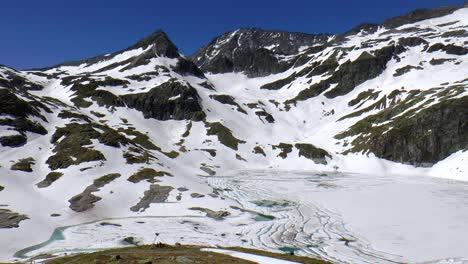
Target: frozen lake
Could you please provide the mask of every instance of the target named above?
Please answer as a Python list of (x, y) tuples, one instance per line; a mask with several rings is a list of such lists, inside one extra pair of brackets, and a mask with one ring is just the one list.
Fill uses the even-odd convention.
[(238, 205), (227, 209), (235, 213), (225, 220), (219, 221), (205, 217), (186, 216), (162, 217), (139, 217), (110, 219), (115, 226), (102, 225), (99, 221), (65, 228), (49, 242), (22, 253), (32, 255), (47, 252), (65, 252), (117, 246), (125, 236), (132, 236), (141, 242), (152, 243), (154, 230), (158, 230), (162, 241), (170, 243), (178, 242), (199, 244), (253, 247), (272, 250), (294, 251), (298, 254), (317, 255), (342, 263), (398, 263), (402, 262), (421, 263), (467, 263), (468, 259), (468, 183), (427, 177), (389, 175), (380, 176), (353, 174), (280, 171), (234, 171), (221, 176), (205, 177), (207, 183), (217, 190), (227, 200), (234, 200)]

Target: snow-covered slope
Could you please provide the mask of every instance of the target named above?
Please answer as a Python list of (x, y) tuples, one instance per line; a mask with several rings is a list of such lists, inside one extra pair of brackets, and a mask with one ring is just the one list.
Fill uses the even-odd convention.
[(205, 216), (238, 219), (244, 217), (245, 211), (232, 209), (237, 203), (220, 195), (221, 190), (211, 188), (200, 175), (214, 175), (237, 169), (309, 170), (364, 173), (379, 175), (406, 174), (468, 180), (468, 8), (450, 8), (416, 12), (389, 20), (380, 25), (365, 24), (343, 35), (314, 35), (250, 29), (241, 29), (221, 35), (191, 57), (182, 56), (164, 32), (158, 31), (127, 49), (81, 61), (70, 62), (44, 69), (18, 71), (4, 66), (0, 68), (0, 200), (3, 207), (0, 211), (0, 258), (6, 258), (21, 248), (44, 241), (56, 227), (73, 225), (107, 218), (143, 216)]

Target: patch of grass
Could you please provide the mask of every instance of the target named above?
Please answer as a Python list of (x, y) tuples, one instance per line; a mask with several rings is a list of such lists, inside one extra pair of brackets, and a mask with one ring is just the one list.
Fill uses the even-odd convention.
[(45, 179), (40, 182), (36, 184), (38, 188), (44, 188), (49, 186), (54, 182), (63, 176), (63, 174), (64, 173), (60, 172), (53, 171), (47, 174)]
[(207, 127), (207, 135), (213, 135), (217, 136), (219, 141), (224, 145), (234, 150), (238, 150), (238, 145), (241, 144), (245, 143), (245, 141), (238, 139), (234, 137), (230, 129), (229, 129), (220, 123), (218, 122), (213, 123), (205, 122), (205, 126)]
[(361, 115), (364, 113), (377, 109), (382, 109), (386, 108), (387, 104), (387, 97), (385, 96), (383, 96), (380, 100), (373, 104), (368, 107), (365, 108), (358, 111), (353, 112), (345, 116), (344, 116), (337, 120), (340, 121), (345, 119), (348, 118), (356, 117)]
[(396, 69), (394, 74), (392, 75), (395, 77), (403, 75), (409, 72), (414, 69), (418, 70), (422, 70), (423, 68), (419, 66), (416, 66), (409, 65)]
[(122, 175), (118, 173), (112, 173), (103, 176), (93, 181), (93, 185), (97, 187), (98, 188), (100, 188), (111, 182), (116, 179), (120, 177)]
[(28, 172), (32, 172), (32, 165), (36, 164), (35, 163), (35, 160), (31, 157), (27, 157), (29, 158), (21, 159), (16, 163), (15, 163), (11, 166), (11, 170), (14, 170)]
[(129, 147), (128, 151), (124, 152), (123, 156), (126, 160), (128, 165), (129, 164), (135, 164), (144, 163), (149, 164), (151, 160), (157, 158), (150, 154), (150, 152), (144, 149), (131, 146), (132, 147)]
[(100, 137), (100, 133), (98, 131), (94, 130), (91, 124), (85, 124), (71, 123), (63, 127), (57, 128), (56, 132), (52, 136), (51, 143), (55, 144), (54, 150), (55, 154), (49, 157), (46, 162), (52, 170), (62, 168), (66, 168), (72, 165), (77, 165), (83, 162), (105, 160), (104, 155), (100, 152), (91, 148), (85, 147), (84, 146), (93, 144), (92, 143), (91, 139), (96, 139)]
[(157, 171), (151, 168), (142, 168), (137, 172), (130, 176), (127, 180), (133, 183), (137, 183), (143, 180), (147, 180), (149, 182), (153, 183), (157, 180), (153, 179), (156, 177), (170, 176), (174, 176), (170, 173), (165, 171)]
[(284, 143), (280, 143), (277, 145), (272, 145), (273, 150), (274, 150), (278, 148), (282, 151), (278, 154), (278, 156), (283, 158), (284, 160), (290, 152), (292, 152), (293, 145), (292, 144)]
[(66, 110), (62, 110), (58, 115), (59, 118), (66, 119), (75, 119), (87, 122), (89, 123), (91, 121), (89, 117), (85, 115), (73, 112)]
[(363, 101), (371, 100), (375, 100), (378, 96), (380, 93), (380, 91), (374, 91), (374, 89), (369, 89), (358, 94), (357, 97), (348, 102), (348, 106), (353, 106), (358, 104)]
[(266, 155), (263, 149), (259, 146), (255, 146), (253, 150), (253, 153), (258, 154), (260, 154), (266, 157)]
[(190, 131), (192, 127), (192, 123), (191, 121), (187, 123), (185, 132), (182, 134), (182, 137), (186, 138), (187, 137), (190, 135)]
[(316, 163), (321, 164), (327, 164), (326, 160), (326, 156), (327, 157), (331, 158), (331, 156), (328, 152), (323, 149), (313, 146), (315, 145), (304, 143), (298, 143), (294, 145), (299, 151), (299, 156), (302, 156), (308, 159), (312, 160)]
[(244, 109), (243, 110), (240, 106), (234, 99), (232, 96), (226, 95), (210, 95), (209, 97), (223, 104), (227, 104), (229, 105), (236, 106), (238, 111), (244, 114), (248, 114), (247, 113)]
[(119, 128), (118, 131), (134, 137), (134, 138), (130, 140), (133, 143), (142, 147), (146, 149), (153, 150), (155, 150), (163, 154), (172, 159), (177, 158), (180, 154), (176, 151), (166, 152), (162, 150), (159, 146), (157, 146), (150, 140), (149, 136), (138, 131), (134, 128), (133, 127), (129, 127), (127, 128)]
[[(71, 263), (78, 264), (101, 263), (120, 263), (137, 264), (141, 263), (164, 264), (184, 263), (212, 263), (235, 264), (249, 264), (254, 262), (244, 260), (223, 254), (200, 250), (203, 246), (182, 245), (178, 244), (174, 246), (162, 244), (152, 245), (147, 245), (134, 247), (116, 248), (108, 250), (91, 253), (83, 253), (50, 260), (45, 263), (50, 264), (60, 264)], [(323, 260), (304, 257), (287, 254), (275, 253), (252, 249), (237, 247), (225, 248), (227, 249), (257, 255), (292, 261), (307, 264), (330, 264), (330, 262)]]

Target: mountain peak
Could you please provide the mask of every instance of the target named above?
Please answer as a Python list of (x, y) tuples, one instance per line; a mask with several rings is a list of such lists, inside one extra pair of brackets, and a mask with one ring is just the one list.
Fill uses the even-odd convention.
[(275, 30), (268, 30), (257, 28), (240, 28), (240, 29), (229, 31), (215, 38), (208, 44), (189, 57), (203, 70), (211, 73), (240, 72), (245, 72), (250, 76), (263, 76), (280, 72), (288, 68), (290, 63), (286, 61), (280, 61), (276, 55), (285, 56), (296, 54), (302, 47), (310, 47), (318, 44), (322, 44), (328, 41), (330, 34), (313, 34)]
[(163, 30), (159, 29), (148, 36), (140, 40), (136, 43), (125, 50), (130, 50), (140, 48), (147, 49), (152, 44), (155, 52), (158, 56), (162, 56), (170, 58), (175, 58), (179, 57), (179, 51), (175, 44), (172, 42), (168, 36)]

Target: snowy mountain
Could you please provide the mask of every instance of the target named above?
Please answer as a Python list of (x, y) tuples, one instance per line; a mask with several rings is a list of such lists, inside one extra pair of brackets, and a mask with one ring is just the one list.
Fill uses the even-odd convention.
[(190, 57), (182, 55), (164, 32), (158, 31), (123, 50), (80, 61), (69, 62), (47, 68), (20, 71), (4, 66), (0, 66), (0, 198), (2, 206), (0, 213), (0, 258), (7, 259), (20, 249), (45, 241), (55, 228), (112, 218), (152, 216), (201, 216), (246, 224), (247, 211), (235, 209), (238, 203), (223, 196), (223, 190), (207, 184), (203, 176), (222, 175), (233, 170), (312, 170), (330, 172), (372, 173), (377, 175), (406, 174), (468, 180), (468, 6), (415, 11), (379, 24), (363, 24), (343, 34), (318, 35), (246, 28), (228, 32), (216, 38)]

